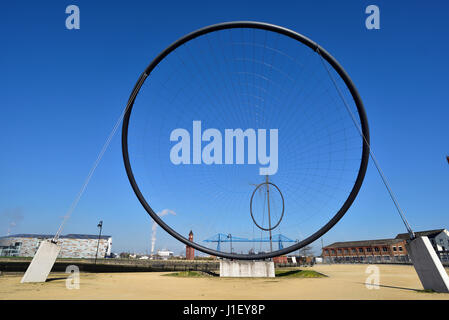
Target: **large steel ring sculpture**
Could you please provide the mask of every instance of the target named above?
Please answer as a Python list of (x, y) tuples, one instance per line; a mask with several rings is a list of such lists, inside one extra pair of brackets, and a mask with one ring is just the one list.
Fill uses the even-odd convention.
[[(367, 168), (369, 153), (369, 132), (367, 119), (363, 104), (355, 85), (341, 65), (324, 49), (319, 45), (306, 37), (296, 32), (276, 25), (258, 22), (240, 21), (215, 24), (198, 30), (184, 36), (170, 45), (164, 50), (152, 61), (141, 75), (134, 87), (128, 101), (123, 123), (122, 134), (122, 152), (127, 175), (135, 194), (146, 211), (165, 231), (178, 240), (202, 252), (225, 258), (249, 260), (271, 258), (297, 250), (317, 240), (334, 226), (346, 213), (354, 201), (361, 187)], [(152, 81), (152, 73), (170, 54), (174, 54), (196, 39), (206, 39), (204, 46), (208, 46), (206, 41), (211, 41), (216, 33), (228, 31), (240, 30), (244, 35), (246, 31), (250, 36), (256, 32), (263, 31), (275, 38), (287, 37), (289, 41), (296, 41), (297, 45), (306, 47), (329, 67), (332, 73), (339, 78), (341, 84), (347, 92), (346, 99), (350, 99), (354, 106), (354, 112), (358, 114), (358, 121), (364, 137), (353, 137), (360, 145), (360, 153), (354, 169), (354, 179), (345, 199), (341, 199), (341, 206), (333, 212), (329, 220), (314, 232), (291, 246), (275, 251), (256, 254), (241, 254), (218, 251), (189, 240), (171, 227), (157, 214), (145, 197), (134, 174), (130, 159), (129, 148), (129, 132), (130, 120), (136, 99), (145, 81)], [(285, 187), (268, 181), (256, 185), (256, 190), (252, 189), (250, 212), (252, 220), (263, 230), (270, 231), (279, 226), (284, 214), (284, 197), (280, 191)], [(282, 213), (277, 223), (267, 228), (258, 224), (253, 215), (252, 202), (257, 188), (271, 186), (273, 190), (277, 189), (282, 198)], [(267, 46), (262, 37), (259, 46), (276, 54), (282, 55), (291, 60), (295, 59), (284, 54), (275, 45)], [(335, 133), (328, 133), (327, 140), (333, 145), (339, 143)], [(334, 149), (329, 149), (327, 166), (331, 166), (334, 162), (332, 153)], [(187, 68), (191, 64), (186, 56), (181, 56), (180, 59)], [(289, 199), (286, 198), (285, 209), (285, 216), (289, 216)], [(265, 62), (260, 62), (260, 68), (275, 68)], [(256, 42), (246, 52), (250, 55), (252, 50), (258, 50)], [(248, 57), (236, 57), (233, 61), (242, 61), (249, 60)], [(269, 76), (262, 76), (258, 81), (270, 82)], [(248, 75), (249, 70), (245, 69), (241, 72), (241, 77), (246, 77), (245, 70)], [(345, 146), (349, 144), (347, 136), (343, 136), (345, 140)], [(247, 45), (243, 39), (238, 45), (245, 46)], [(264, 87), (258, 86), (257, 90), (263, 92)], [(334, 161), (343, 161), (347, 158), (342, 157)], [(319, 165), (321, 160), (316, 160), (314, 166)], [(340, 129), (346, 134), (348, 127)], [(258, 62), (256, 58), (252, 58), (253, 63)], [(346, 167), (342, 166), (340, 170), (344, 171)], [(279, 86), (279, 93), (284, 88)], [(351, 148), (347, 147), (345, 153)], [(291, 61), (292, 65), (297, 61)], [(323, 179), (323, 185), (327, 182)], [(322, 95), (327, 94), (324, 90)], [(165, 183), (161, 181), (156, 183)]]

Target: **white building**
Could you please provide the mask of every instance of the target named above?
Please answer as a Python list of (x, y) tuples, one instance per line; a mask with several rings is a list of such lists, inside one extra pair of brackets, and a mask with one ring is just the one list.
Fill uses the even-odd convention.
[(174, 253), (171, 251), (164, 249), (157, 251), (157, 255), (160, 259), (161, 258), (165, 260), (171, 257), (173, 257)]
[[(449, 231), (446, 229), (434, 229), (436, 230), (431, 230), (415, 232), (415, 236), (419, 237), (420, 236), (427, 236), (429, 239), (435, 251), (443, 263), (449, 263)], [(406, 233), (396, 235), (396, 239), (409, 239), (409, 235)]]
[[(58, 238), (61, 245), (61, 250), (58, 256), (60, 258), (95, 258), (98, 245), (98, 258), (103, 258), (111, 255), (112, 241), (112, 237), (105, 235), (99, 239), (99, 235), (71, 234), (66, 235), (62, 235)], [(16, 234), (11, 236), (0, 237), (0, 256), (13, 256), (32, 257), (39, 247), (41, 242), (46, 239), (52, 239), (54, 235), (28, 234)]]
[(449, 231), (445, 229), (443, 229), (440, 233), (435, 236), (433, 240), (434, 240), (434, 244), (438, 249), (438, 251), (449, 251)]

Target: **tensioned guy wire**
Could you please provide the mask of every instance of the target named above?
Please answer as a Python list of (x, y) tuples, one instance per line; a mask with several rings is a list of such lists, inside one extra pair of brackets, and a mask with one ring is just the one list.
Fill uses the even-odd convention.
[(398, 202), (385, 176), (382, 171), (378, 162), (375, 157), (371, 147), (361, 129), (354, 115), (346, 101), (342, 93), (330, 71), (320, 53), (319, 47), (316, 51), (323, 65), (334, 85), (346, 109), (351, 117), (353, 122), (367, 146), (368, 146), (370, 155), (383, 182), (397, 210), (408, 232), (411, 239), (415, 239), (415, 235), (408, 222), (405, 215), (400, 207)]
[[(75, 199), (72, 203), (63, 220), (59, 228), (52, 241), (57, 242), (66, 222), (68, 220), (78, 204), (88, 185), (94, 173), (100, 162), (110, 143), (122, 121), (126, 113), (130, 106), (130, 101), (133, 101), (132, 96), (116, 122), (106, 141), (103, 146), (95, 161), (90, 170), (82, 186)], [(140, 86), (147, 76), (146, 74), (143, 74), (138, 82)], [(134, 96), (137, 95), (137, 91)]]

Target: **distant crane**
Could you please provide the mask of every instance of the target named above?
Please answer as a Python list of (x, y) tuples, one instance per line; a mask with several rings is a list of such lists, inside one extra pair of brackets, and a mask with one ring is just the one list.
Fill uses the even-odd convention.
[[(221, 243), (228, 242), (240, 242), (244, 243), (261, 242), (268, 242), (272, 243), (272, 241), (277, 242), (279, 250), (283, 249), (283, 243), (288, 242), (298, 242), (291, 239), (281, 234), (272, 235), (271, 237), (257, 238), (250, 239), (241, 237), (231, 236), (228, 234), (219, 233), (203, 241), (212, 243), (215, 242), (217, 243), (217, 251), (221, 251)], [(232, 249), (232, 243), (231, 246)]]

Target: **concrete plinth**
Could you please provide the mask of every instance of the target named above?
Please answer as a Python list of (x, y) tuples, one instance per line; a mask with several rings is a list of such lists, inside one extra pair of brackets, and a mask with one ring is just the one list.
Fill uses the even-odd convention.
[(38, 249), (26, 271), (20, 283), (31, 282), (45, 282), (52, 268), (61, 249), (61, 246), (52, 242), (48, 240), (44, 240), (46, 241), (42, 241)]
[(274, 264), (272, 261), (257, 261), (221, 260), (220, 263), (220, 277), (275, 277)]
[(425, 290), (433, 290), (436, 292), (442, 292), (449, 293), (449, 277), (431, 244), (427, 236), (422, 237), (418, 237), (410, 241), (406, 246), (408, 252), (417, 273)]

